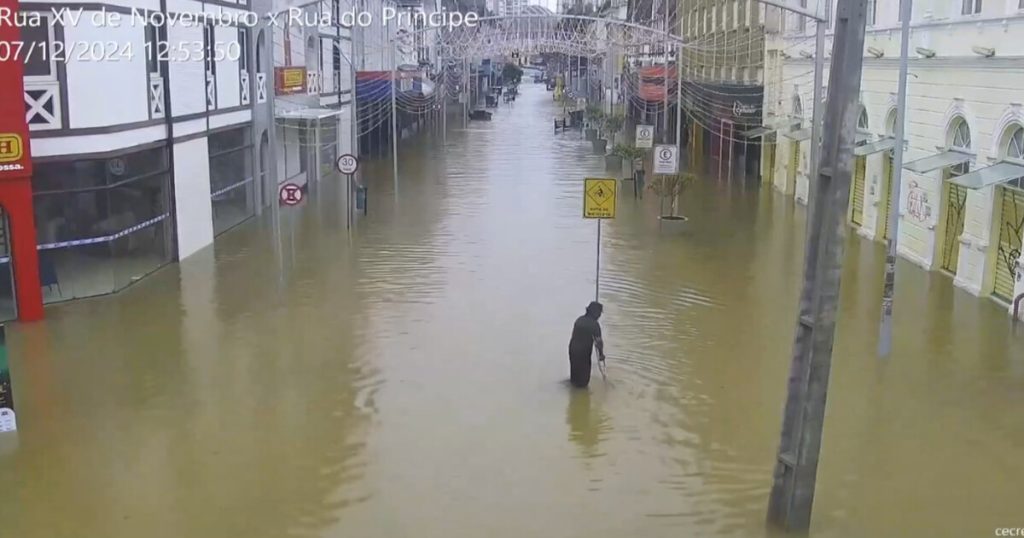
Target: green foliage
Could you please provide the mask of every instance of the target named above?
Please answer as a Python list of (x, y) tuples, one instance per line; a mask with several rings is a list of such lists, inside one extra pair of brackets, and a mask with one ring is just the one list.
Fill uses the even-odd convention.
[(591, 104), (586, 106), (585, 111), (585, 116), (589, 119), (596, 119), (602, 117), (604, 113), (601, 107), (597, 105)]
[(624, 144), (616, 144), (613, 148), (611, 153), (624, 159), (631, 161), (642, 158), (646, 152), (643, 149)]
[(624, 116), (617, 114), (607, 115), (604, 123), (604, 127), (608, 134), (613, 135), (617, 134), (622, 128), (624, 124)]
[(502, 72), (502, 78), (506, 83), (510, 83), (514, 85), (519, 85), (524, 73), (523, 69), (513, 63), (505, 63)]
[(696, 180), (696, 176), (691, 173), (684, 173), (673, 175), (656, 175), (649, 184), (647, 188), (652, 191), (660, 197), (671, 198), (676, 198), (689, 186)]

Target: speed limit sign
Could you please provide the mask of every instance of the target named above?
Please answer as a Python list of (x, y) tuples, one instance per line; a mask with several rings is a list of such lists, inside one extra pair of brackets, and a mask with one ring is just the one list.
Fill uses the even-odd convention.
[(336, 166), (339, 172), (350, 175), (355, 173), (358, 168), (358, 158), (350, 154), (344, 154), (339, 157), (336, 162)]

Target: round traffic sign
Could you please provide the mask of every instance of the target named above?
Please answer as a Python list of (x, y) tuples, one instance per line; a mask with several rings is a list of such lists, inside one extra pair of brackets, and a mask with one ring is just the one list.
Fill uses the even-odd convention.
[(297, 185), (292, 183), (286, 183), (281, 186), (279, 193), (279, 197), (282, 204), (293, 206), (301, 202), (303, 195), (301, 188)]
[(672, 160), (674, 156), (674, 148), (664, 147), (659, 150), (659, 155), (661, 159), (668, 161)]
[(640, 134), (641, 138), (646, 138), (650, 137), (651, 133), (649, 129), (645, 128), (640, 129)]
[(356, 156), (349, 154), (344, 154), (337, 158), (336, 165), (338, 171), (344, 174), (353, 174), (357, 171), (359, 163)]

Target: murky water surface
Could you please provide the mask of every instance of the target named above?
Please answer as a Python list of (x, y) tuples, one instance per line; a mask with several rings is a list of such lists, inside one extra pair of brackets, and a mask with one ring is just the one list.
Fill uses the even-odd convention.
[[(336, 196), (327, 188), (299, 211), (283, 211), (279, 237), (269, 214), (220, 238), (215, 249), (157, 273), (121, 295), (50, 308), (45, 323), (14, 326), (9, 337), (22, 430), (0, 442), (0, 535), (14, 538), (437, 537), (743, 537), (767, 535), (763, 522), (781, 418), (801, 267), (804, 212), (781, 197), (733, 182), (706, 180), (687, 195), (681, 210), (692, 219), (681, 229), (659, 228), (653, 196), (638, 203), (624, 192), (616, 221), (605, 223), (601, 289), (608, 354), (608, 384), (596, 375), (589, 393), (568, 390), (566, 347), (571, 324), (594, 294), (595, 222), (581, 219), (581, 178), (603, 174), (603, 162), (576, 133), (552, 134), (550, 94), (533, 85), (491, 122), (452, 127), (447, 144), (403, 149), (399, 196), (394, 196), (388, 162), (367, 164), (371, 210), (350, 238)], [(816, 537), (991, 537), (998, 526), (1024, 527), (1024, 345), (997, 304), (956, 290), (947, 277), (900, 264), (894, 354), (885, 364), (874, 357), (882, 261), (881, 245), (850, 239), (812, 535)]]

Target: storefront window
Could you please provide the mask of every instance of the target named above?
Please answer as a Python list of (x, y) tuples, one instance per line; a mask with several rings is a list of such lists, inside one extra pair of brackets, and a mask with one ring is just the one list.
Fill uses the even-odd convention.
[[(0, 321), (8, 321), (17, 318), (13, 274), (13, 262), (10, 249), (10, 230), (6, 212), (0, 207), (0, 245)], [(42, 286), (46, 288), (46, 274), (41, 266)]]
[(36, 164), (33, 185), (41, 274), (48, 275), (42, 283), (45, 303), (105, 294), (122, 289), (170, 261), (173, 227), (168, 211), (169, 179), (166, 149), (162, 147), (101, 160), (83, 160)]
[(338, 155), (338, 133), (339, 125), (336, 118), (329, 118), (320, 121), (319, 128), (319, 139), (320, 171), (319, 180), (336, 173), (336, 162)]
[(211, 134), (208, 140), (210, 160), (211, 194), (213, 213), (213, 224), (215, 236), (250, 218), (255, 212), (255, 202), (252, 166), (252, 147), (251, 130), (247, 127)]

